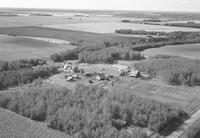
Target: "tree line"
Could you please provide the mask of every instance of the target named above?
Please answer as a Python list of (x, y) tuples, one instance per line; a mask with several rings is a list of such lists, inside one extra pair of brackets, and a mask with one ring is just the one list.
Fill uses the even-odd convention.
[(13, 70), (18, 70), (24, 68), (29, 68), (35, 66), (42, 65), (46, 64), (46, 61), (42, 59), (19, 59), (21, 60), (11, 61), (0, 61), (0, 72), (4, 71)]
[(132, 48), (127, 47), (120, 43), (118, 43), (104, 42), (103, 45), (100, 45), (92, 47), (80, 47), (76, 48), (73, 50), (63, 52), (54, 54), (50, 57), (53, 61), (57, 62), (61, 62), (65, 60), (79, 60), (80, 62), (91, 63), (112, 63), (116, 60), (140, 60), (144, 58), (141, 54), (141, 53), (134, 50), (132, 50)]
[(159, 57), (150, 59), (145, 61), (141, 61), (141, 62), (135, 64), (134, 66), (141, 71), (147, 72), (153, 76), (158, 76), (165, 81), (170, 84), (177, 85), (187, 85), (189, 86), (200, 85), (200, 61), (198, 60), (184, 58), (180, 57), (176, 57), (172, 56), (173, 57), (164, 56), (164, 58), (160, 56)]
[(0, 72), (0, 90), (4, 88), (6, 88), (10, 86), (15, 86), (17, 85), (29, 83), (36, 79), (41, 78), (43, 78), (51, 76), (53, 74), (54, 74), (58, 73), (57, 68), (56, 66), (42, 65), (44, 66), (39, 66), (32, 68), (27, 68), (23, 69), (13, 70), (4, 71)]

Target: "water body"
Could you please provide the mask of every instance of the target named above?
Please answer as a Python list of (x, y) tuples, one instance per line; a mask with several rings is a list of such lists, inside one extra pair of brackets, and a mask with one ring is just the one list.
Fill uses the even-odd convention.
[(148, 50), (143, 51), (143, 55), (146, 57), (149, 57), (161, 54), (162, 55), (174, 55), (186, 57), (191, 58), (200, 59), (200, 44), (185, 44), (181, 45), (171, 45), (158, 48), (146, 49)]

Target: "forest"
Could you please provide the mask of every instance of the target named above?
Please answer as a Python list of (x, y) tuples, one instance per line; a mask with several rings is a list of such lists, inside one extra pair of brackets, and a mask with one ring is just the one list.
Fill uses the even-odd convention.
[[(100, 138), (104, 137), (129, 138), (137, 137), (142, 138), (147, 138), (147, 134), (143, 130), (143, 128), (147, 128), (159, 134), (167, 135), (184, 121), (189, 116), (180, 109), (176, 108), (150, 100), (141, 98), (136, 96), (130, 92), (124, 92), (120, 91), (110, 92), (102, 88), (98, 88), (95, 86), (91, 86), (77, 85), (74, 91), (68, 89), (63, 87), (50, 86), (42, 87), (34, 87), (30, 89), (21, 90), (21, 91), (13, 93), (6, 93), (0, 94), (0, 107), (11, 110), (19, 114), (37, 121), (47, 121), (49, 127), (62, 131), (71, 136), (77, 135), (81, 137), (93, 137)], [(136, 131), (135, 128), (132, 135), (125, 130), (130, 127), (134, 127), (141, 128)]]
[(70, 50), (60, 53), (58, 53), (51, 55), (51, 59), (56, 62), (61, 62), (65, 60), (79, 60), (80, 62), (89, 63), (112, 63), (116, 60), (139, 60), (144, 59), (144, 58), (141, 53), (131, 49), (132, 48), (127, 47), (122, 44), (119, 43), (105, 42), (101, 45), (98, 45), (93, 47), (89, 47), (85, 46), (76, 48), (74, 50), (68, 51)]
[(166, 56), (158, 56), (158, 57), (136, 63), (134, 66), (138, 69), (142, 71), (146, 72), (152, 75), (153, 76), (158, 76), (165, 81), (170, 84), (175, 85), (186, 85), (190, 86), (199, 85), (200, 83), (200, 62), (199, 60), (183, 58), (184, 57)]
[[(40, 62), (24, 62), (24, 60), (22, 60), (18, 61), (6, 62), (4, 61), (0, 62), (0, 70), (1, 68), (0, 75), (0, 90), (6, 88), (10, 86), (16, 86), (22, 84), (30, 83), (36, 79), (41, 78), (45, 78), (57, 73), (58, 73), (58, 67), (51, 65), (41, 65), (46, 62), (43, 62), (43, 60), (36, 60)], [(30, 61), (32, 61), (31, 59)]]

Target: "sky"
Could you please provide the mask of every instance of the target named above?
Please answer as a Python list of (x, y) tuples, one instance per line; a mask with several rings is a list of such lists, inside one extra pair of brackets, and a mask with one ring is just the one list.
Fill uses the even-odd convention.
[(130, 10), (151, 11), (174, 11), (195, 12), (200, 12), (200, 0), (0, 0), (0, 7), (4, 7), (25, 8), (45, 8), (66, 9), (95, 9), (100, 10), (98, 9), (118, 10)]

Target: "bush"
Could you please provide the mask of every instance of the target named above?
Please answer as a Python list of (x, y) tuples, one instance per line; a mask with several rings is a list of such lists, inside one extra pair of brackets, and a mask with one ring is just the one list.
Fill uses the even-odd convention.
[(190, 85), (188, 86), (199, 85), (200, 83), (200, 61), (198, 60), (189, 59), (185, 58), (177, 57), (168, 57), (166, 58), (160, 57), (156, 58), (153, 58), (149, 60), (143, 61), (135, 64), (135, 68), (139, 69), (138, 70), (146, 72), (152, 75), (153, 76), (159, 76), (165, 81), (170, 84), (177, 85)]
[[(72, 136), (85, 137), (107, 137), (120, 138), (125, 137), (130, 138), (135, 136), (141, 138), (147, 135), (141, 129), (147, 127), (156, 132), (162, 133), (166, 131), (177, 123), (181, 124), (184, 119), (182, 115), (182, 111), (154, 101), (137, 97), (133, 93), (117, 91), (113, 92), (107, 92), (106, 90), (95, 87), (87, 87), (79, 84), (74, 91), (64, 88), (47, 86), (49, 87), (42, 87), (32, 88), (28, 90), (21, 90), (21, 92), (0, 94), (0, 107), (8, 109), (20, 114), (38, 121), (47, 121), (49, 127), (62, 131)], [(130, 133), (124, 129), (134, 126), (140, 128), (141, 131), (133, 129), (133, 133)]]
[(144, 58), (139, 52), (131, 50), (132, 49), (126, 48), (115, 47), (111, 47), (109, 48), (104, 48), (100, 50), (96, 51), (84, 51), (80, 53), (79, 54), (79, 60), (80, 62), (91, 63), (112, 63), (116, 60), (140, 60)]
[(52, 66), (38, 66), (34, 68), (21, 69), (19, 70), (11, 70), (0, 72), (0, 89), (5, 88), (9, 86), (17, 85), (22, 84), (29, 83), (36, 79), (40, 78), (49, 77), (50, 75), (58, 73), (57, 68), (58, 67)]
[(170, 33), (163, 32), (153, 31), (137, 30), (125, 29), (121, 29), (119, 30), (115, 30), (115, 33), (124, 34), (140, 35), (157, 35), (162, 36), (166, 36)]
[(20, 59), (22, 60), (10, 61), (0, 61), (0, 72), (4, 71), (13, 70), (18, 70), (24, 68), (29, 68), (35, 66), (42, 65), (46, 64), (46, 61), (41, 59), (28, 59), (24, 60), (26, 59)]
[(69, 51), (62, 52), (58, 54), (58, 53), (51, 55), (50, 58), (52, 60), (55, 62), (61, 62), (65, 60), (74, 60), (78, 59), (78, 56), (75, 50), (67, 50)]

